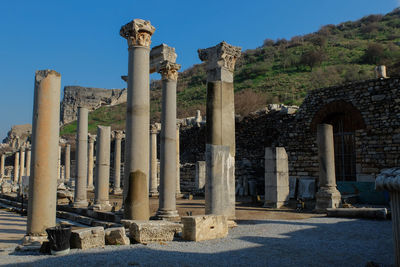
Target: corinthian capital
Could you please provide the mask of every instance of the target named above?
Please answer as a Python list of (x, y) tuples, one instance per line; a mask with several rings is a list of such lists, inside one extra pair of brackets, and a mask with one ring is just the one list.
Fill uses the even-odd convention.
[(208, 75), (208, 81), (217, 80), (221, 80), (233, 82), (233, 73), (236, 61), (240, 57), (241, 53), (241, 48), (227, 44), (226, 42), (222, 42), (215, 46), (204, 49), (198, 49), (199, 59), (206, 62), (206, 68)]
[(141, 19), (134, 19), (134, 20), (121, 27), (120, 31), (120, 35), (126, 39), (127, 39), (129, 48), (130, 47), (137, 46), (150, 47), (151, 41), (151, 37), (155, 30), (155, 29), (150, 23), (150, 21), (146, 21)]
[(180, 69), (181, 65), (176, 63), (168, 62), (170, 61), (164, 61), (160, 66), (158, 71), (161, 75), (162, 76), (162, 80), (172, 80), (177, 81), (178, 77), (178, 70)]
[(124, 136), (123, 131), (119, 130), (115, 130), (117, 131), (114, 131), (114, 138), (116, 139), (120, 139), (124, 138)]
[(96, 140), (96, 135), (88, 134), (88, 142), (90, 143), (94, 143)]

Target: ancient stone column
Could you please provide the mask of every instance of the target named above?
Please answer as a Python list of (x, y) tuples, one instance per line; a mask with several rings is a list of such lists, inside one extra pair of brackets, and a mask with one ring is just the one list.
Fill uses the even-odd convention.
[(19, 163), (20, 171), (19, 170), (20, 175), (19, 182), (22, 183), (22, 177), (25, 176), (25, 149), (26, 148), (22, 147), (20, 149), (20, 165)]
[(62, 149), (60, 145), (58, 147), (58, 168), (57, 179), (61, 180), (62, 179), (61, 168), (61, 159)]
[(6, 155), (4, 152), (1, 156), (0, 167), (0, 178), (4, 178), (5, 167), (5, 163)]
[(162, 76), (162, 103), (161, 122), (160, 145), (160, 185), (159, 208), (157, 212), (157, 217), (172, 220), (179, 217), (176, 207), (177, 171), (177, 149), (176, 139), (177, 135), (176, 118), (176, 92), (178, 72), (180, 65), (166, 60), (159, 68), (159, 72)]
[(95, 209), (107, 211), (111, 210), (111, 206), (109, 203), (109, 197), (110, 163), (110, 146), (111, 126), (97, 126), (97, 134), (96, 157), (96, 173), (95, 196), (95, 202), (92, 209)]
[(46, 228), (55, 226), (56, 222), (56, 207), (57, 201), (56, 197), (57, 183), (57, 160), (58, 154), (59, 132), (60, 106), (60, 94), (61, 78), (60, 74), (52, 70), (42, 70), (36, 72), (32, 129), (32, 157), (31, 174), (29, 180), (29, 196), (28, 207), (27, 230), (27, 235), (34, 236), (42, 236), (45, 240), (47, 237)]
[(176, 196), (177, 198), (181, 198), (182, 196), (180, 188), (180, 129), (179, 125), (177, 125), (176, 130)]
[(68, 182), (70, 179), (70, 155), (71, 145), (69, 144), (67, 144), (65, 150), (64, 161), (65, 159), (65, 182)]
[(31, 171), (30, 167), (31, 169), (31, 148), (28, 148), (26, 154), (26, 176), (30, 176)]
[(199, 190), (203, 189), (205, 185), (206, 175), (206, 165), (205, 161), (197, 161), (196, 163), (196, 167), (195, 172), (196, 170), (195, 177), (195, 187), (198, 191)]
[(335, 166), (334, 157), (334, 152), (333, 129), (332, 125), (326, 124), (321, 124), (317, 126), (317, 142), (318, 146), (319, 168), (319, 186), (318, 191), (316, 194), (316, 211), (320, 212), (324, 212), (328, 208), (338, 208), (341, 201), (341, 195), (336, 186)]
[(206, 131), (206, 174), (205, 196), (206, 214), (211, 214), (226, 215), (230, 219), (235, 219), (235, 121), (234, 98), (233, 73), (236, 60), (240, 55), (241, 48), (232, 46), (222, 41), (220, 44), (210, 48), (198, 50), (199, 58), (206, 63), (207, 78)]
[(123, 136), (123, 132), (121, 131), (115, 131), (115, 137), (114, 156), (114, 183), (113, 194), (122, 194), (121, 185), (121, 144)]
[(155, 30), (149, 21), (136, 19), (121, 27), (120, 35), (128, 40), (129, 49), (127, 96), (126, 135), (125, 143), (124, 186), (123, 190), (124, 210), (124, 216), (127, 219), (144, 220), (149, 220), (149, 197), (148, 188), (149, 166), (149, 138), (148, 134), (150, 118), (149, 75), (149, 60), (151, 37)]
[(156, 126), (152, 125), (150, 132), (150, 149), (151, 153), (150, 166), (150, 196), (159, 196), (158, 189), (157, 166), (157, 136), (158, 130)]
[(92, 191), (94, 188), (93, 182), (94, 164), (94, 143), (96, 140), (96, 136), (94, 135), (89, 134), (88, 137), (88, 147), (89, 145), (88, 152), (88, 161), (87, 180), (87, 190)]
[(376, 190), (385, 190), (389, 191), (391, 208), (392, 216), (391, 214), (392, 222), (393, 235), (395, 258), (395, 266), (400, 266), (400, 168), (393, 168), (387, 169), (382, 171), (377, 177), (375, 183)]
[(20, 183), (19, 182), (19, 152), (17, 152), (15, 153), (14, 164), (14, 184)]
[(78, 107), (78, 115), (76, 145), (76, 158), (75, 193), (73, 207), (87, 207), (88, 204), (87, 199), (87, 187), (88, 157), (87, 159), (88, 151), (88, 109), (83, 107)]
[(289, 200), (289, 180), (288, 157), (286, 151), (284, 147), (266, 147), (265, 150), (265, 200), (264, 207), (275, 208), (280, 208), (284, 206)]

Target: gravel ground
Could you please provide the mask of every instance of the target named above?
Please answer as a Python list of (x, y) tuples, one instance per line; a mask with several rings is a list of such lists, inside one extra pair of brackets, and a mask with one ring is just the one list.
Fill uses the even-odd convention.
[(102, 266), (245, 266), (363, 266), (370, 261), (386, 266), (391, 266), (394, 261), (394, 256), (391, 221), (382, 221), (330, 218), (323, 217), (300, 220), (273, 220), (241, 221), (238, 227), (230, 230), (228, 237), (223, 239), (199, 242), (187, 242), (179, 240), (166, 243), (158, 243), (145, 245), (137, 244), (129, 246), (111, 246), (83, 251), (74, 249), (68, 256), (53, 256), (19, 252), (5, 251), (0, 252), (0, 265), (15, 266)]

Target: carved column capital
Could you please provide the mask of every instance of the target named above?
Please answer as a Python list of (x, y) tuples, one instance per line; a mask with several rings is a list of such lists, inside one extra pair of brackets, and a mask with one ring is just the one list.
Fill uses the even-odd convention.
[(199, 59), (206, 62), (206, 68), (208, 75), (208, 80), (224, 80), (228, 81), (233, 82), (233, 74), (236, 61), (241, 55), (241, 48), (227, 44), (226, 42), (221, 42), (216, 46), (204, 49), (198, 49)]
[(119, 130), (115, 130), (117, 131), (114, 131), (114, 138), (117, 139), (122, 140), (123, 137), (124, 139), (124, 135), (123, 131)]
[(124, 38), (127, 39), (129, 48), (136, 46), (140, 46), (149, 48), (151, 43), (151, 37), (155, 30), (155, 29), (150, 23), (150, 21), (146, 21), (141, 19), (134, 19), (134, 20), (121, 27), (120, 31), (120, 35)]
[(94, 143), (96, 140), (96, 135), (94, 135), (88, 134), (88, 142), (90, 143)]
[(178, 77), (178, 70), (180, 69), (181, 65), (176, 63), (173, 63), (168, 61), (164, 61), (160, 66), (158, 71), (161, 75), (162, 76), (162, 80), (172, 80), (177, 81)]
[(157, 134), (158, 133), (158, 129), (157, 125), (153, 124), (150, 126), (150, 133), (153, 134)]

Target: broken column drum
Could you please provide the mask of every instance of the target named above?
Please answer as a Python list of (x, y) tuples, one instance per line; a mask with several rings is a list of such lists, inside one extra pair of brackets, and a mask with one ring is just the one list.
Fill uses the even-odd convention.
[(179, 217), (176, 207), (176, 185), (177, 181), (176, 146), (176, 133), (177, 129), (176, 124), (176, 91), (178, 72), (180, 65), (169, 61), (164, 61), (160, 67), (159, 71), (162, 76), (162, 105), (161, 122), (160, 145), (160, 185), (159, 208), (157, 212), (157, 217), (169, 219)]
[(67, 144), (65, 150), (64, 161), (65, 159), (65, 182), (68, 182), (70, 179), (70, 153), (71, 145), (69, 144)]
[(29, 180), (29, 195), (27, 225), (27, 235), (34, 236), (47, 236), (45, 229), (56, 225), (56, 210), (57, 170), (59, 131), (60, 105), (60, 94), (61, 78), (60, 74), (52, 70), (42, 70), (36, 72), (35, 82), (33, 115), (32, 130), (32, 155), (31, 174)]
[(156, 126), (152, 125), (150, 132), (150, 149), (151, 153), (150, 166), (150, 195), (153, 196), (159, 196), (158, 189), (157, 166), (158, 162), (157, 161), (157, 136), (158, 130)]
[(113, 194), (118, 194), (122, 193), (121, 186), (121, 144), (123, 136), (123, 132), (121, 131), (115, 131), (115, 135), (114, 156), (114, 181)]
[(15, 153), (14, 164), (14, 181), (13, 179), (14, 184), (17, 184), (19, 181), (19, 152), (17, 152)]
[(89, 134), (88, 137), (88, 161), (87, 180), (87, 190), (92, 191), (94, 188), (93, 182), (94, 172), (94, 143), (96, 140), (96, 136), (94, 135)]
[(336, 186), (335, 166), (334, 157), (334, 152), (333, 129), (332, 125), (326, 124), (319, 124), (317, 127), (317, 142), (318, 146), (319, 168), (319, 186), (318, 191), (316, 194), (316, 211), (323, 212), (328, 208), (338, 208), (340, 204), (341, 199), (341, 195)]
[(150, 101), (149, 78), (149, 60), (151, 37), (155, 30), (149, 21), (136, 19), (121, 27), (120, 35), (127, 40), (129, 48), (127, 95), (126, 132), (125, 147), (124, 182), (123, 195), (124, 215), (125, 219), (144, 220), (149, 220), (149, 193), (148, 189), (149, 165), (149, 143)]
[(207, 80), (206, 129), (206, 174), (205, 196), (206, 214), (211, 214), (226, 215), (230, 219), (235, 219), (235, 124), (234, 97), (233, 74), (235, 63), (240, 54), (241, 48), (232, 46), (222, 41), (220, 44), (210, 48), (198, 50), (199, 58), (206, 62)]
[(95, 203), (93, 206), (94, 209), (103, 210), (107, 211), (111, 210), (111, 206), (109, 203), (109, 191), (110, 157), (110, 146), (111, 126), (97, 126), (97, 134), (96, 157), (96, 168), (95, 199)]
[(74, 203), (74, 207), (87, 207), (88, 204), (87, 199), (87, 172), (88, 168), (87, 164), (88, 160), (87, 156), (88, 154), (88, 109), (83, 107), (78, 107), (78, 121), (76, 143), (76, 174)]

